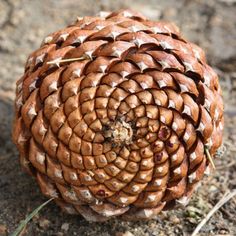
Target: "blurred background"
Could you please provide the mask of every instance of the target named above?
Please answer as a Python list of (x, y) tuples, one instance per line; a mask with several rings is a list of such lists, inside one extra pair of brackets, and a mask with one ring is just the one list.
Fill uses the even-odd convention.
[[(13, 104), (15, 85), (15, 81), (22, 75), (25, 62), (29, 53), (38, 48), (43, 38), (52, 32), (64, 27), (75, 20), (77, 16), (94, 15), (101, 11), (110, 11), (123, 8), (130, 8), (137, 11), (154, 20), (166, 20), (175, 22), (180, 28), (186, 38), (202, 47), (206, 52), (209, 64), (214, 67), (220, 78), (225, 104), (225, 128), (223, 154), (220, 154), (216, 161), (217, 171), (207, 179), (205, 179), (188, 206), (185, 210), (177, 210), (160, 214), (157, 219), (147, 222), (124, 222), (113, 220), (106, 223), (89, 223), (78, 216), (70, 216), (63, 213), (53, 202), (40, 212), (26, 228), (23, 235), (55, 235), (59, 236), (66, 235), (128, 236), (170, 235), (189, 235), (201, 220), (219, 200), (225, 192), (236, 188), (236, 146), (236, 18), (236, 0), (154, 0), (149, 1), (145, 0), (96, 0), (0, 0), (0, 235), (6, 235), (14, 229), (22, 219), (45, 200), (32, 178), (22, 172), (18, 162), (17, 152), (11, 141), (11, 126), (13, 114)], [(236, 235), (236, 199), (232, 199), (216, 213), (201, 231), (201, 235)]]

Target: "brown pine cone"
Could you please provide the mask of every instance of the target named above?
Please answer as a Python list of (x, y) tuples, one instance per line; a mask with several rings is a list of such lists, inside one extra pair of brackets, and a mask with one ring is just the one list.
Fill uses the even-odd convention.
[(73, 24), (46, 37), (41, 47), (30, 55), (25, 67), (25, 75), (17, 82), (16, 101), (16, 112), (13, 133), (13, 139), (19, 150), (21, 163), (37, 180), (43, 193), (49, 197), (53, 197), (58, 204), (69, 213), (79, 213), (90, 221), (104, 221), (120, 214), (124, 219), (133, 220), (153, 218), (162, 210), (180, 203), (186, 205), (196, 185), (203, 177), (204, 173), (208, 173), (212, 164), (211, 159), (222, 142), (223, 118), (223, 106), (220, 87), (216, 73), (207, 65), (203, 50), (194, 44), (188, 42), (181, 36), (177, 27), (171, 23), (150, 21), (140, 14), (129, 10), (125, 10), (102, 15), (98, 17), (81, 17)]

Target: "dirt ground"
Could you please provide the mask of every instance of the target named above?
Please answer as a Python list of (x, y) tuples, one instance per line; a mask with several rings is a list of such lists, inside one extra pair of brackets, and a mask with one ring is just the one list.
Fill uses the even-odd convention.
[[(28, 54), (39, 46), (42, 39), (49, 33), (58, 29), (75, 20), (77, 16), (93, 15), (102, 10), (112, 10), (122, 8), (132, 8), (141, 12), (152, 19), (163, 19), (173, 21), (180, 27), (186, 38), (198, 44), (207, 51), (208, 61), (218, 72), (223, 90), (225, 105), (225, 125), (224, 142), (225, 152), (217, 158), (215, 162), (217, 169), (211, 176), (205, 179), (188, 206), (184, 209), (161, 213), (157, 219), (147, 222), (124, 222), (117, 220), (113, 220), (106, 223), (89, 223), (78, 216), (71, 216), (61, 212), (59, 208), (52, 202), (45, 208), (29, 223), (23, 235), (86, 235), (107, 236), (111, 235), (118, 236), (124, 235), (129, 236), (135, 235), (139, 236), (160, 235), (190, 235), (196, 226), (201, 220), (219, 200), (227, 190), (232, 190), (236, 188), (236, 128), (236, 24), (236, 0), (161, 0), (157, 1), (135, 0), (119, 0), (115, 1), (103, 0), (94, 1), (86, 0), (0, 0), (0, 235), (7, 235), (15, 229), (20, 221), (35, 208), (46, 200), (41, 194), (38, 187), (32, 178), (22, 171), (19, 165), (17, 151), (11, 141), (11, 127), (13, 112), (13, 105), (15, 82), (23, 72), (23, 66)], [(232, 199), (221, 208), (201, 230), (201, 235), (236, 235), (236, 199)]]

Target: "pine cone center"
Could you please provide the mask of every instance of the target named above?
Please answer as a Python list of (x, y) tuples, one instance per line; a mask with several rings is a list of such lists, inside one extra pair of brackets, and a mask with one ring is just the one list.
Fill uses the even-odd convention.
[(107, 126), (106, 127), (104, 133), (105, 138), (106, 138), (110, 141), (111, 141), (114, 146), (121, 146), (129, 144), (132, 142), (133, 134), (133, 130), (130, 123), (128, 123), (124, 121), (116, 121), (111, 123)]

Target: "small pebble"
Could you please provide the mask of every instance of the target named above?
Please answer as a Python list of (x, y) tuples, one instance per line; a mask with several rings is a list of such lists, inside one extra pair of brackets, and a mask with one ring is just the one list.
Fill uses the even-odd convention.
[(39, 224), (39, 226), (43, 229), (47, 229), (49, 226), (51, 222), (49, 220), (45, 219), (40, 219)]
[(171, 215), (169, 219), (170, 219), (170, 221), (174, 224), (179, 224), (180, 223), (180, 219), (175, 215)]
[(55, 235), (58, 236), (64, 236), (64, 233), (63, 232), (59, 232)]
[(219, 231), (220, 235), (226, 235), (230, 232), (226, 229), (222, 229)]
[(218, 190), (219, 189), (215, 186), (213, 185), (211, 185), (209, 189), (210, 192), (213, 192)]
[(61, 230), (66, 231), (70, 230), (69, 229), (69, 223), (63, 223), (61, 227)]

